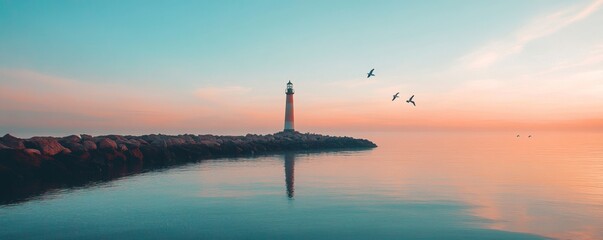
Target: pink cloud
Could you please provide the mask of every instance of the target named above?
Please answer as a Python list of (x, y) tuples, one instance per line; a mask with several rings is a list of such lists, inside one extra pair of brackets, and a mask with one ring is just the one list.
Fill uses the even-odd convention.
[(586, 7), (578, 10), (574, 7), (567, 9), (536, 19), (521, 28), (512, 36), (506, 39), (494, 41), (461, 58), (461, 62), (466, 68), (473, 69), (484, 68), (489, 66), (502, 59), (521, 52), (526, 45), (535, 40), (552, 34), (560, 30), (589, 16), (598, 10), (603, 4), (603, 0), (596, 0)]

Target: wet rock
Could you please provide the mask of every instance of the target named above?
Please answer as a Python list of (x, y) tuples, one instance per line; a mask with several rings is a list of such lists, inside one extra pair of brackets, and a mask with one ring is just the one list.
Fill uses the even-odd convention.
[(143, 145), (148, 145), (150, 144), (146, 141), (142, 139), (131, 139), (137, 142), (142, 146)]
[(83, 145), (85, 151), (92, 151), (97, 149), (97, 147), (96, 143), (93, 143), (95, 142), (89, 140), (85, 140), (82, 145)]
[(98, 149), (105, 150), (109, 150), (109, 149), (113, 150), (117, 149), (117, 145), (115, 141), (111, 139), (107, 138), (104, 138), (98, 142)]
[[(66, 142), (68, 143), (63, 143), (62, 145), (70, 150), (75, 153), (80, 153), (89, 150), (86, 150), (83, 144), (71, 142)], [(94, 149), (96, 149), (96, 145), (94, 145)]]
[(141, 161), (143, 160), (144, 156), (141, 150), (137, 148), (138, 149), (133, 149), (129, 151), (128, 152), (128, 158), (136, 160)]
[(201, 139), (200, 144), (211, 147), (219, 147), (220, 145), (217, 141), (213, 140), (202, 140)]
[(118, 146), (120, 145), (124, 145), (128, 148), (136, 148), (140, 147), (141, 143), (138, 141), (134, 139), (127, 139), (125, 140), (116, 140), (116, 144), (117, 142)]
[(82, 140), (81, 139), (79, 136), (75, 135), (69, 135), (71, 136), (64, 137), (59, 140), (59, 141), (61, 144), (70, 143), (78, 143)]
[(81, 134), (80, 137), (81, 135), (81, 140), (86, 141), (84, 140), (92, 141), (93, 139), (94, 138), (90, 135), (86, 134)]
[(177, 137), (169, 137), (164, 140), (167, 146), (179, 145), (186, 144), (186, 141), (184, 139)]
[(29, 155), (41, 155), (41, 152), (39, 150), (35, 149), (28, 148), (23, 150), (23, 151)]
[(186, 144), (196, 144), (197, 142), (194, 137), (195, 136), (189, 135), (184, 135), (179, 138), (182, 139), (185, 143)]
[(119, 144), (117, 147), (118, 150), (123, 152), (128, 151), (128, 147), (124, 144)]
[(7, 147), (15, 149), (25, 149), (24, 140), (20, 139), (9, 134), (7, 134), (0, 138), (0, 144), (2, 144)]
[(118, 141), (126, 141), (128, 140), (124, 137), (120, 135), (108, 135), (103, 137), (108, 138), (112, 140), (117, 142)]
[(156, 139), (151, 142), (151, 145), (164, 148), (168, 148), (166, 147), (168, 146), (165, 140), (160, 139)]
[(26, 147), (36, 149), (38, 150), (44, 155), (52, 156), (63, 151), (65, 149), (57, 140), (57, 139), (50, 137), (34, 137), (25, 141), (24, 143)]

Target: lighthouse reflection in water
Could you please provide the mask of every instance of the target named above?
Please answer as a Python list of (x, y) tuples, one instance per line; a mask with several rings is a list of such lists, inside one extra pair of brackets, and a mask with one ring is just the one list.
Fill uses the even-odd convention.
[(295, 158), (295, 154), (293, 153), (285, 153), (284, 158), (285, 178), (287, 195), (289, 199), (293, 199), (294, 197), (294, 176)]

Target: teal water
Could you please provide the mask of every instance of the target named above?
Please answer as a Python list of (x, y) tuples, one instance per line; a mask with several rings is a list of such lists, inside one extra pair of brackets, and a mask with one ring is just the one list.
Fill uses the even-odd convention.
[(56, 191), (22, 203), (0, 206), (0, 239), (312, 239), (603, 239), (603, 134), (542, 133), (530, 139), (516, 138), (514, 134), (442, 133), (397, 133), (393, 134), (369, 134), (361, 136), (375, 141), (380, 146), (374, 150), (307, 153), (287, 153), (247, 158), (210, 160), (169, 169), (141, 174), (87, 187)]

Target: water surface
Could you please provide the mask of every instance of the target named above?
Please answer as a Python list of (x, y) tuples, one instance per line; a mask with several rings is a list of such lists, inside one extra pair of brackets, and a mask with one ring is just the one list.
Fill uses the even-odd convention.
[(603, 134), (587, 133), (539, 133), (530, 138), (524, 137), (516, 138), (514, 133), (373, 133), (359, 136), (375, 140), (379, 147), (373, 150), (308, 153), (287, 153), (250, 158), (218, 159), (133, 176), (84, 188), (62, 190), (22, 203), (0, 206), (0, 239), (105, 239), (112, 238), (143, 239), (187, 238), (254, 239), (473, 239), (603, 239)]

